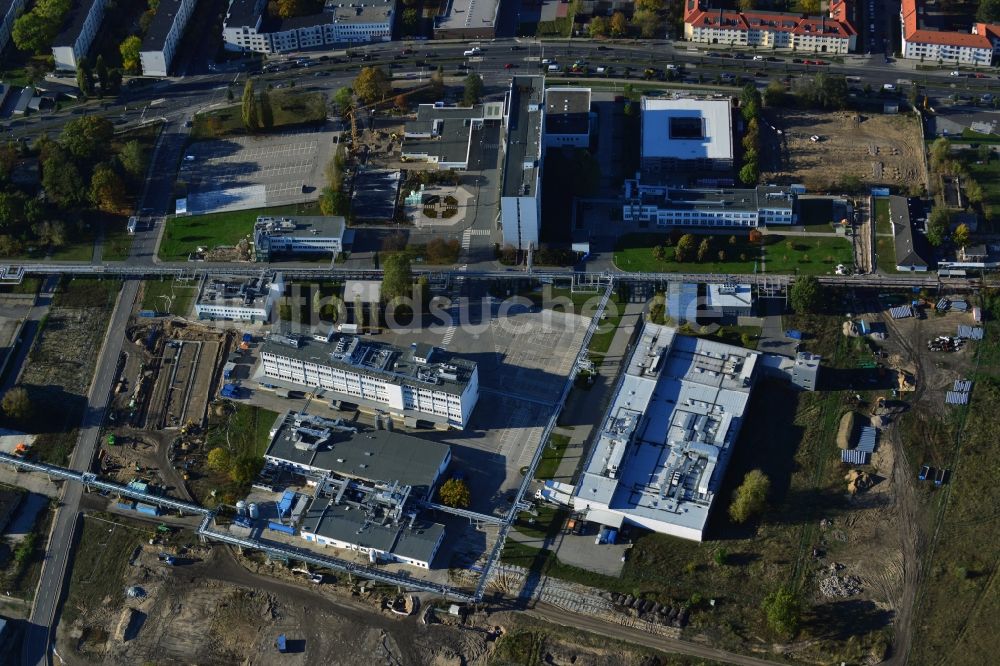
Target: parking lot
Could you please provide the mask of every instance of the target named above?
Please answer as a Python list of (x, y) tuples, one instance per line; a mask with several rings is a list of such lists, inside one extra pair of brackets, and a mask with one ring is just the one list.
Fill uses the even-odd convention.
[(188, 184), (188, 211), (193, 214), (280, 205), (315, 199), (317, 191), (323, 186), (323, 171), (332, 154), (335, 132), (319, 129), (262, 136), (236, 137), (198, 142), (188, 147), (177, 177)]

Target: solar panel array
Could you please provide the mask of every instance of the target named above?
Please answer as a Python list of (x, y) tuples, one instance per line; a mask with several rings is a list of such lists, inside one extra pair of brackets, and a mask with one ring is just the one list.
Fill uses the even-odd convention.
[(867, 464), (868, 462), (869, 453), (861, 450), (854, 449), (852, 450), (841, 450), (841, 456), (842, 462), (850, 464), (861, 465)]
[(984, 330), (982, 327), (973, 327), (966, 325), (958, 325), (958, 337), (973, 340), (983, 340)]
[(877, 432), (874, 427), (863, 427), (855, 450), (865, 452), (869, 454), (873, 452), (876, 444)]
[(937, 310), (941, 310), (943, 311), (948, 309), (950, 305), (950, 301), (946, 298), (942, 298), (937, 302), (936, 307)]
[(890, 308), (890, 316), (894, 319), (900, 319), (910, 317), (912, 316), (912, 306), (908, 305), (903, 305)]
[(972, 380), (960, 379), (955, 381), (953, 387), (953, 391), (960, 392), (971, 392)]
[(969, 396), (968, 392), (947, 391), (945, 400), (946, 404), (955, 405), (963, 405), (968, 404)]
[(951, 303), (951, 309), (958, 311), (963, 312), (967, 311), (968, 307), (967, 302), (963, 300), (956, 300)]

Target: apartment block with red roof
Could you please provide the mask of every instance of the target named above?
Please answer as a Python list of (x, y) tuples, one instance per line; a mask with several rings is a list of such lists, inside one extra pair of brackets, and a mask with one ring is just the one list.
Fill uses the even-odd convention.
[(847, 18), (847, 0), (832, 0), (828, 16), (812, 17), (789, 13), (756, 11), (744, 12), (722, 9), (710, 9), (700, 0), (685, 0), (685, 37), (688, 41), (711, 44), (786, 49), (807, 53), (845, 54), (854, 50), (856, 46), (856, 30)]
[(969, 33), (937, 29), (928, 25), (924, 18), (924, 8), (918, 0), (902, 0), (901, 7), (902, 38), (901, 53), (904, 58), (949, 63), (983, 66), (991, 65), (1000, 54), (1000, 25), (974, 23)]

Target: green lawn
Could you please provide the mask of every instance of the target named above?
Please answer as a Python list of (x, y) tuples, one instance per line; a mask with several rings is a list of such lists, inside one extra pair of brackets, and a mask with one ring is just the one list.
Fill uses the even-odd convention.
[(154, 281), (150, 280), (144, 283), (143, 292), (142, 309), (153, 310), (160, 312), (166, 312), (179, 316), (188, 316), (193, 301), (197, 294), (197, 287), (188, 282), (178, 283), (173, 280), (162, 280)]
[[(325, 97), (321, 93), (290, 90), (271, 90), (270, 96), (273, 113), (273, 129), (321, 123), (327, 119), (327, 110)], [(246, 133), (241, 114), (241, 105), (237, 103), (223, 108), (195, 115), (191, 136), (192, 140), (202, 140)]]
[(546, 447), (535, 473), (535, 478), (542, 480), (553, 479), (564, 456), (570, 441), (570, 437), (562, 434), (552, 434)]
[(127, 233), (127, 217), (120, 216), (118, 217), (110, 218), (105, 228), (104, 235), (103, 252), (102, 257), (104, 261), (121, 261), (127, 259), (131, 249), (133, 237)]
[[(760, 248), (749, 243), (747, 234), (733, 233), (736, 243), (729, 244), (729, 236), (693, 234), (699, 244), (703, 238), (709, 238), (714, 250), (709, 255), (715, 260), (678, 262), (673, 259), (673, 247), (665, 247), (665, 258), (659, 261), (653, 257), (653, 246), (664, 245), (670, 234), (658, 233), (635, 233), (622, 236), (617, 243), (614, 255), (614, 264), (623, 271), (647, 272), (735, 273), (750, 273), (755, 271), (755, 261), (760, 255)], [(727, 261), (718, 261), (718, 250), (726, 250)]]
[(837, 237), (804, 237), (800, 236), (790, 237), (768, 234), (764, 239), (766, 258), (766, 272), (786, 274), (793, 273), (806, 275), (833, 274), (836, 265), (841, 263), (851, 267), (854, 263), (852, 245), (848, 239)]
[(294, 215), (298, 214), (319, 215), (317, 205), (311, 204), (300, 204), (190, 216), (175, 217), (167, 220), (159, 252), (160, 259), (164, 261), (183, 261), (199, 247), (213, 248), (219, 246), (232, 246), (251, 233), (255, 221), (258, 216)]
[(518, 517), (516, 525), (518, 531), (527, 536), (540, 539), (553, 538), (558, 534), (568, 516), (568, 510), (543, 503), (536, 510), (537, 515), (532, 515), (528, 512), (522, 512)]
[(890, 218), (890, 212), (889, 199), (882, 197), (875, 199), (874, 210), (874, 215), (876, 226), (876, 231), (877, 235), (893, 236)]
[(64, 277), (53, 300), (53, 304), (57, 306), (89, 308), (98, 307), (113, 307), (122, 283), (118, 280), (79, 277), (75, 278), (68, 278)]
[[(209, 424), (204, 450), (208, 452), (215, 448), (221, 448), (227, 451), (231, 461), (251, 459), (260, 463), (270, 441), (269, 431), (278, 414), (262, 408), (235, 402), (222, 415), (216, 414), (214, 406), (210, 408)], [(242, 485), (233, 481), (230, 476), (211, 469), (207, 465), (193, 472), (189, 486), (193, 495), (202, 503), (212, 506), (220, 502), (231, 504), (249, 491), (250, 482)]]

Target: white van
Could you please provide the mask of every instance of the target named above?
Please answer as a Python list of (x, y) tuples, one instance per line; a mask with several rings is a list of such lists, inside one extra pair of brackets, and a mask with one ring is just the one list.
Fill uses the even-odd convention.
[(477, 55), (481, 53), (481, 49), (477, 47), (474, 47), (474, 48), (464, 51), (464, 56), (468, 57)]
[(560, 67), (556, 64), (550, 64), (548, 67), (548, 71), (551, 72), (558, 72)]

